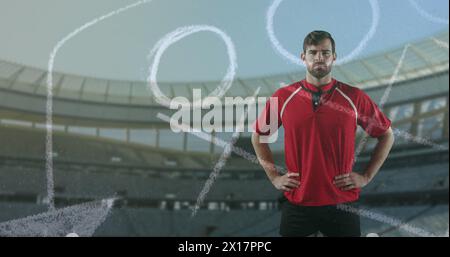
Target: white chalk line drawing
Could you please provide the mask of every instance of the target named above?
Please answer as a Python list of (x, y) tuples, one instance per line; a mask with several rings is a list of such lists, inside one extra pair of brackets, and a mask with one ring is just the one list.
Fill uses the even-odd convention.
[[(283, 0), (274, 0), (270, 7), (268, 9), (266, 15), (266, 30), (273, 47), (277, 53), (278, 53), (284, 58), (292, 63), (301, 66), (305, 66), (301, 60), (298, 56), (294, 55), (284, 48), (275, 35), (273, 21), (274, 23), (274, 16), (279, 6)], [(347, 55), (337, 60), (336, 64), (339, 65), (346, 63), (350, 61), (360, 54), (366, 47), (368, 43), (372, 38), (376, 32), (378, 27), (380, 14), (378, 0), (369, 0), (370, 5), (372, 10), (372, 20), (371, 25), (369, 30), (366, 34), (354, 49)]]

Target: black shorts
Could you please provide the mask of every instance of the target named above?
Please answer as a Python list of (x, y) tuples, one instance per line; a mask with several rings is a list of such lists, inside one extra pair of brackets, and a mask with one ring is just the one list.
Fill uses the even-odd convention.
[[(308, 236), (320, 232), (325, 236), (334, 237), (361, 237), (360, 224), (360, 218), (357, 214), (343, 210), (335, 205), (325, 206), (306, 206), (294, 205), (285, 198), (281, 205), (281, 219), (280, 230), (279, 232), (281, 236), (290, 237), (297, 237)], [(344, 203), (344, 205), (358, 209), (358, 202)]]

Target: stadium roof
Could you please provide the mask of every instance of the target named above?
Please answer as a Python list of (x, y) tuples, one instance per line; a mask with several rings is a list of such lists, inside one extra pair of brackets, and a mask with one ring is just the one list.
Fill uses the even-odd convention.
[[(403, 50), (407, 47), (406, 53), (395, 82), (404, 81), (449, 70), (449, 54), (448, 50), (449, 32), (445, 31), (437, 35), (390, 51), (354, 61), (335, 67), (333, 73), (335, 78), (361, 88), (369, 88), (387, 85), (391, 79), (400, 60)], [(151, 91), (147, 90), (147, 84), (143, 81), (121, 81), (81, 76), (63, 73), (53, 73), (54, 89), (53, 94), (54, 98), (94, 102), (106, 104), (145, 105), (158, 105), (151, 96)], [(28, 67), (8, 62), (0, 61), (0, 89), (26, 93), (46, 97), (46, 91), (47, 71)], [(303, 72), (283, 74), (277, 76), (263, 77), (242, 80), (237, 78), (224, 96), (239, 96), (244, 97), (252, 95), (258, 86), (262, 87), (259, 96), (269, 96), (279, 87), (301, 79), (305, 76)], [(160, 90), (169, 97), (180, 96), (192, 98), (192, 88), (200, 88), (209, 94), (220, 82), (211, 82), (181, 83), (159, 83)]]

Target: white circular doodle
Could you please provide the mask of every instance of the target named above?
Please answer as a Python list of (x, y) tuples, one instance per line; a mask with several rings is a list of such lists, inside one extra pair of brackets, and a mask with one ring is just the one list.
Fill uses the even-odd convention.
[[(169, 107), (171, 101), (177, 104), (184, 105), (186, 104), (183, 102), (178, 102), (176, 98), (173, 100), (167, 97), (159, 88), (156, 77), (161, 57), (164, 52), (169, 46), (187, 36), (197, 32), (206, 31), (215, 33), (221, 37), (226, 44), (229, 61), (229, 66), (226, 74), (217, 88), (208, 95), (211, 97), (222, 97), (232, 85), (237, 66), (237, 61), (235, 47), (230, 37), (218, 28), (207, 25), (195, 25), (193, 26), (181, 27), (163, 37), (163, 38), (159, 40), (149, 54), (149, 59), (153, 58), (153, 62), (149, 69), (149, 75), (147, 79), (147, 84), (154, 95), (155, 100), (160, 104)], [(193, 106), (200, 104), (199, 101), (192, 103)]]
[(450, 20), (438, 17), (437, 17), (427, 12), (414, 0), (409, 0), (410, 4), (416, 9), (421, 16), (428, 20), (432, 22), (446, 24), (448, 25)]
[[(272, 4), (268, 9), (266, 17), (266, 30), (268, 34), (270, 40), (275, 50), (285, 58), (291, 62), (301, 66), (305, 66), (298, 56), (292, 54), (283, 47), (275, 35), (273, 25), (273, 19), (276, 12), (279, 6), (283, 0), (275, 0)], [(361, 52), (366, 46), (368, 42), (374, 35), (378, 26), (379, 20), (379, 6), (377, 0), (369, 0), (371, 6), (372, 12), (372, 23), (370, 29), (364, 37), (359, 43), (357, 47), (350, 53), (342, 58), (338, 59), (336, 62), (337, 65), (345, 63), (351, 60)]]

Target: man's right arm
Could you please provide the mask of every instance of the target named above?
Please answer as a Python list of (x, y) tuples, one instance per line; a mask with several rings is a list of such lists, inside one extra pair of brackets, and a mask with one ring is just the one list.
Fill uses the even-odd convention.
[(254, 132), (252, 135), (252, 144), (254, 148), (259, 162), (263, 168), (267, 176), (277, 190), (289, 191), (300, 186), (300, 182), (292, 178), (300, 175), (297, 173), (293, 173), (289, 172), (281, 176), (276, 169), (274, 162), (272, 153), (268, 144), (269, 143), (261, 143), (260, 136), (258, 133)]

